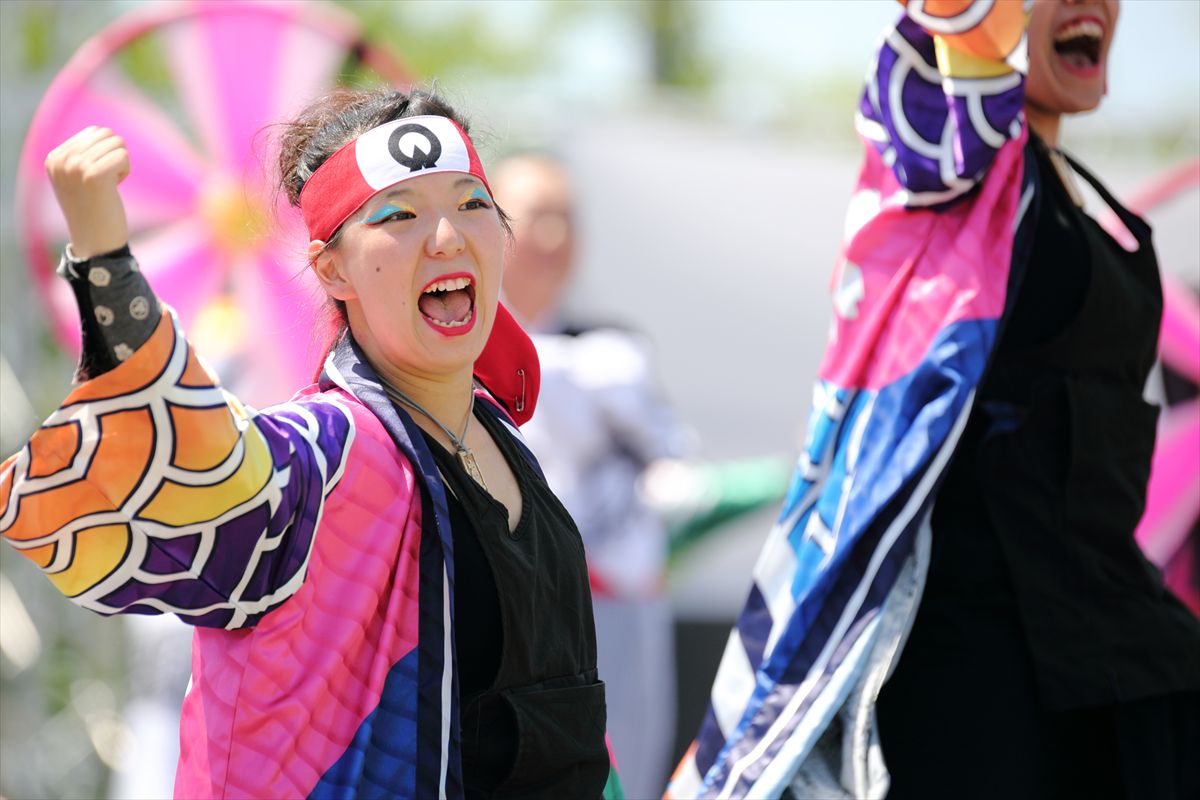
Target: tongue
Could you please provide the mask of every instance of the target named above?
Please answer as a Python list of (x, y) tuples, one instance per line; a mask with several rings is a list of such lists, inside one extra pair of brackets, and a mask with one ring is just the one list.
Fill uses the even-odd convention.
[(1072, 66), (1078, 68), (1087, 68), (1093, 66), (1094, 62), (1089, 55), (1080, 50), (1069, 49), (1064, 51), (1060, 51), (1061, 56)]
[(419, 309), (425, 316), (443, 323), (447, 323), (464, 320), (470, 312), (471, 304), (470, 296), (466, 290), (453, 290), (455, 291), (422, 294), (418, 302)]
[(1059, 55), (1070, 65), (1077, 68), (1087, 68), (1095, 65), (1096, 61), (1094, 54), (1097, 50), (1098, 45), (1092, 41), (1076, 37), (1063, 42), (1055, 43), (1054, 48)]

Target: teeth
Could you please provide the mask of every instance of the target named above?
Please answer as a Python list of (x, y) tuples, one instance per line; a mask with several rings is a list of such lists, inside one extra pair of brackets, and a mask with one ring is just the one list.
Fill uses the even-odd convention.
[(440, 327), (449, 328), (455, 328), (463, 326), (470, 322), (473, 316), (473, 313), (469, 313), (464, 319), (446, 323), (439, 320), (426, 317), (434, 324)]
[(1085, 38), (1102, 39), (1104, 32), (1103, 26), (1093, 20), (1083, 19), (1074, 22), (1057, 32), (1055, 42), (1064, 42), (1074, 38), (1085, 37)]
[(429, 293), (437, 291), (444, 292), (464, 289), (471, 284), (471, 280), (465, 276), (456, 278), (439, 281), (427, 287), (423, 293)]

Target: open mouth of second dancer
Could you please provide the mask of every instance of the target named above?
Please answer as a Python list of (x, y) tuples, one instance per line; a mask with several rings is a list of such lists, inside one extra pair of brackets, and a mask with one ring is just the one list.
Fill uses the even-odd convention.
[(1078, 17), (1060, 26), (1055, 33), (1053, 47), (1059, 58), (1069, 71), (1082, 76), (1089, 77), (1098, 73), (1100, 66), (1100, 58), (1105, 27), (1102, 21), (1094, 17)]
[(473, 278), (467, 272), (458, 274), (439, 276), (424, 287), (418, 301), (418, 307), (425, 322), (438, 332), (447, 336), (456, 336), (465, 334), (473, 328), (476, 319), (475, 310), (475, 290)]

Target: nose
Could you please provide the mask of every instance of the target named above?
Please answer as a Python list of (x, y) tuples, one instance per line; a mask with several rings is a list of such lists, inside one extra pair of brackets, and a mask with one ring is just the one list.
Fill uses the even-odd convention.
[(439, 220), (435, 229), (427, 240), (426, 245), (427, 254), (431, 257), (451, 257), (463, 251), (465, 247), (465, 240), (448, 217), (443, 216)]

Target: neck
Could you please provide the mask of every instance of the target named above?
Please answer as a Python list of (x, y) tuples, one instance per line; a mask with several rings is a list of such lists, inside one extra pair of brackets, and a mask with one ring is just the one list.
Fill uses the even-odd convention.
[[(470, 365), (450, 374), (425, 374), (398, 368), (387, 360), (370, 337), (356, 338), (369, 363), (381, 379), (419, 405), (457, 436), (461, 435), (470, 412), (473, 392), (473, 373)], [(438, 425), (417, 410), (406, 406), (405, 410), (419, 426), (452, 449), (453, 445)]]
[(421, 428), (446, 444), (449, 449), (454, 450), (453, 443), (437, 423), (439, 422), (453, 433), (455, 437), (462, 437), (470, 413), (473, 388), (472, 377), (468, 372), (462, 379), (446, 380), (440, 379), (434, 380), (401, 372), (381, 370), (376, 366), (376, 370), (382, 379), (438, 420), (431, 420), (419, 410), (403, 404), (405, 410)]
[(1029, 125), (1048, 147), (1054, 148), (1058, 146), (1061, 118), (1061, 114), (1045, 111), (1027, 103), (1024, 108)]

